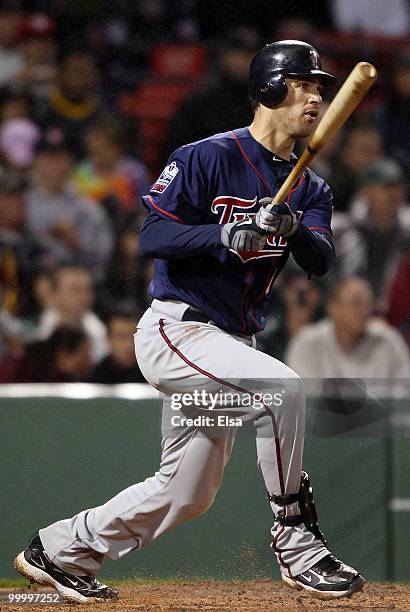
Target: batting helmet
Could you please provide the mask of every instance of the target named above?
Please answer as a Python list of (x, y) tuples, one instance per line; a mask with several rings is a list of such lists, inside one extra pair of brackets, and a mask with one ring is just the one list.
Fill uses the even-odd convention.
[(310, 78), (314, 77), (320, 79), (323, 86), (332, 86), (336, 81), (335, 77), (323, 71), (319, 54), (313, 46), (304, 42), (295, 40), (284, 40), (265, 45), (252, 60), (250, 68), (249, 91), (249, 96), (269, 108), (273, 108), (279, 105), (285, 98), (287, 94), (287, 88), (285, 77), (299, 77)]

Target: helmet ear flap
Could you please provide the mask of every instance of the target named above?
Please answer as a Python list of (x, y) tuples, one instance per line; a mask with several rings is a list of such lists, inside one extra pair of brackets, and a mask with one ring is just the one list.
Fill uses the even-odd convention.
[(273, 108), (277, 106), (286, 98), (287, 92), (287, 85), (284, 76), (279, 74), (272, 77), (268, 83), (264, 83), (258, 90), (257, 95), (254, 96), (257, 101), (269, 108)]

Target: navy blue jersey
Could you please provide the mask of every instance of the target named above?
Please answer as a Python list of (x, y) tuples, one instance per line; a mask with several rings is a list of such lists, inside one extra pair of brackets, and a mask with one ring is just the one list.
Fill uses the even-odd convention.
[[(287, 259), (292, 246), (282, 237), (270, 237), (264, 249), (258, 252), (235, 253), (221, 244), (221, 225), (242, 219), (257, 212), (259, 199), (275, 195), (297, 160), (294, 154), (289, 162), (275, 156), (252, 137), (247, 127), (233, 131), (216, 135), (201, 141), (183, 146), (173, 153), (163, 171), (142, 201), (149, 211), (141, 233), (141, 250), (143, 254), (155, 257), (154, 276), (149, 288), (149, 295), (160, 300), (178, 300), (188, 303), (203, 312), (221, 328), (237, 333), (252, 334), (263, 329), (273, 283)], [(313, 234), (331, 244), (331, 229), (332, 194), (328, 185), (308, 168), (287, 197), (292, 210), (299, 216), (301, 224), (311, 230)]]

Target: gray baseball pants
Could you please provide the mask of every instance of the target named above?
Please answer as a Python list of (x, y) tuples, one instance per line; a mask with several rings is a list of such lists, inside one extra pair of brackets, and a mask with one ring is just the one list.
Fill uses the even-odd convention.
[[(267, 491), (277, 494), (297, 493), (301, 477), (305, 419), (305, 396), (302, 383), (291, 369), (279, 361), (255, 349), (253, 337), (226, 333), (211, 323), (181, 321), (187, 305), (180, 302), (161, 302), (155, 299), (138, 324), (135, 340), (136, 355), (140, 367), (147, 380), (164, 395), (162, 426), (162, 456), (159, 470), (145, 481), (132, 485), (101, 506), (81, 511), (72, 518), (61, 520), (39, 531), (46, 552), (52, 561), (63, 570), (76, 575), (96, 575), (106, 557), (116, 560), (130, 552), (147, 546), (168, 530), (205, 512), (211, 505), (221, 484), (224, 468), (230, 457), (238, 427), (236, 418), (255, 425), (257, 458)], [(330, 552), (304, 525), (293, 527), (275, 524), (272, 530), (274, 551), (282, 573), (293, 576), (305, 571)], [(287, 516), (300, 513), (296, 503), (286, 507)], [(256, 405), (250, 405), (249, 397), (264, 399)], [(283, 508), (272, 504), (273, 513), (283, 513)], [(197, 391), (196, 401), (192, 401), (193, 390)], [(181, 410), (181, 399), (186, 400)], [(224, 398), (230, 392), (229, 401)]]

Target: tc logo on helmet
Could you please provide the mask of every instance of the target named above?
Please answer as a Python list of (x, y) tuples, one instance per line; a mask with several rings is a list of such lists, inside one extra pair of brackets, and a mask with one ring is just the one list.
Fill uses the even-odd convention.
[(320, 61), (318, 52), (315, 50), (311, 50), (309, 54), (309, 57), (311, 61), (312, 65), (315, 69), (320, 69)]

